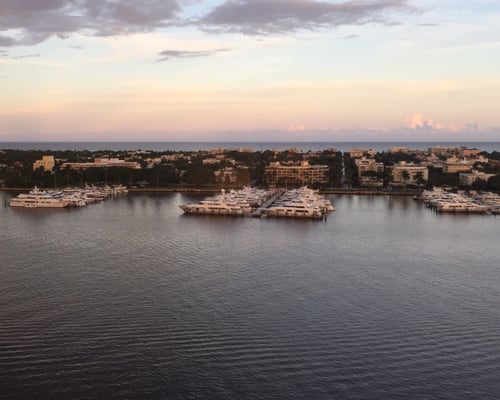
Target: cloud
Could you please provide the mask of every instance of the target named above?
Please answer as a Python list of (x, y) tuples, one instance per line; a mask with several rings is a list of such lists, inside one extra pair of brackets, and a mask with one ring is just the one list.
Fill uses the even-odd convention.
[(370, 23), (393, 24), (386, 14), (393, 12), (414, 12), (418, 10), (410, 5), (408, 0), (352, 0), (339, 3), (332, 3), (324, 1), (308, 0), (229, 0), (214, 9), (197, 22), (208, 31), (236, 32), (251, 35), (263, 35), (288, 33), (303, 30), (316, 30), (326, 28), (332, 28), (344, 25), (360, 25)]
[(287, 132), (291, 133), (294, 132), (304, 132), (305, 130), (305, 125), (301, 123), (297, 124), (290, 124), (287, 128)]
[(465, 125), (465, 129), (471, 131), (479, 131), (480, 128), (478, 123), (477, 122), (473, 122)]
[(37, 44), (51, 37), (55, 36), (66, 38), (75, 33), (80, 33), (95, 36), (121, 35), (136, 32), (150, 31), (167, 25), (173, 21), (181, 8), (177, 0), (0, 0), (0, 32), (16, 32), (10, 36), (0, 35), (0, 46), (31, 45)]
[(411, 129), (418, 130), (427, 130), (425, 131), (434, 130), (444, 130), (450, 128), (443, 124), (435, 122), (432, 118), (425, 118), (422, 114), (418, 114), (414, 114), (406, 119), (406, 127)]
[[(16, 40), (13, 39), (13, 38), (6, 36), (4, 36), (0, 35), (0, 47), (7, 47), (16, 45)], [(0, 17), (0, 21), (1, 19), (3, 17)]]
[(0, 0), (0, 47), (8, 47), (20, 45), (35, 45), (52, 37), (67, 38), (75, 34), (94, 36), (107, 36), (126, 35), (139, 32), (149, 32), (169, 26), (193, 26), (209, 32), (232, 32), (255, 35), (285, 34), (303, 30), (314, 30), (332, 28), (344, 25), (360, 25), (370, 23), (393, 24), (390, 15), (397, 12), (418, 12), (419, 10), (409, 4), (411, 0), (346, 0), (334, 3), (323, 0), (227, 0), (197, 19), (185, 20), (181, 18), (184, 8), (203, 1), (199, 0)]
[(38, 54), (32, 54), (24, 55), (13, 57), (13, 59), (22, 59), (33, 58), (37, 58), (41, 57), (41, 54), (37, 53)]
[(358, 37), (358, 35), (354, 34), (350, 34), (352, 35), (348, 35), (341, 37), (335, 38), (338, 40), (345, 40), (354, 39)]
[(222, 52), (230, 51), (227, 49), (221, 48), (223, 49), (205, 50), (196, 51), (176, 50), (165, 50), (159, 53), (160, 58), (157, 61), (161, 62), (166, 61), (172, 58), (189, 58), (204, 57), (213, 55)]

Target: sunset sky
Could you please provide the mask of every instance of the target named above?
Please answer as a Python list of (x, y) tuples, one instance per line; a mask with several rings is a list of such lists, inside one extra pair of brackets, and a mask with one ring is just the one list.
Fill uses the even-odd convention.
[(291, 140), (397, 140), (402, 141), (435, 140), (500, 141), (500, 0), (494, 0), (317, 0), (0, 0), (0, 141), (59, 140), (63, 141), (228, 140), (238, 141)]

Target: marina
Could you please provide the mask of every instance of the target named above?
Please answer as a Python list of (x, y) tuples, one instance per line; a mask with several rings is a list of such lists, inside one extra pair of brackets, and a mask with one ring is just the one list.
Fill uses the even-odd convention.
[[(498, 219), (470, 214), (436, 214), (407, 196), (325, 196), (334, 200), (336, 211), (329, 215), (327, 223), (306, 219), (183, 216), (179, 206), (204, 199), (195, 193), (136, 193), (76, 209), (17, 209), (0, 206), (0, 261), (0, 319), (2, 400), (37, 399), (89, 400), (96, 397), (108, 399), (322, 399), (463, 399), (464, 392), (477, 399), (500, 398), (497, 362), (500, 358), (498, 272), (499, 247), (494, 245), (498, 230)], [(9, 193), (0, 192), (1, 201), (11, 198)]]
[(286, 190), (265, 190), (245, 187), (241, 190), (237, 191), (232, 190), (228, 192), (222, 190), (222, 192), (216, 196), (208, 197), (197, 203), (191, 204), (179, 205), (185, 214), (202, 214), (259, 217), (276, 217), (322, 219), (329, 213), (335, 211), (331, 201), (326, 199), (315, 190), (304, 187), (298, 189)]
[(500, 215), (500, 195), (489, 192), (473, 192), (469, 193), (463, 192), (453, 193), (441, 188), (435, 188), (432, 190), (425, 190), (420, 197), (426, 206), (438, 212), (447, 213), (466, 213), (489, 214)]
[(83, 188), (68, 188), (61, 190), (42, 190), (36, 187), (27, 193), (20, 193), (8, 202), (9, 207), (28, 208), (53, 208), (82, 207), (97, 202), (102, 201), (110, 197), (128, 193), (128, 191), (123, 185), (115, 185), (113, 186), (105, 186), (101, 187), (93, 186), (86, 186)]

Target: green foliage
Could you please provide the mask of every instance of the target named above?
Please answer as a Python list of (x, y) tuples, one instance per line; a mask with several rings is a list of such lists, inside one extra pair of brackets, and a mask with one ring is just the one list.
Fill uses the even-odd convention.
[(286, 150), (287, 151), (280, 152), (277, 156), (277, 160), (281, 162), (295, 162), (302, 161), (303, 159), (303, 155), (302, 153), (298, 153)]
[(385, 163), (383, 165), (393, 165), (398, 163), (402, 161), (417, 163), (419, 163), (419, 159), (415, 155), (408, 153), (398, 152), (394, 153), (386, 152), (376, 153), (375, 158), (377, 162)]
[(493, 191), (500, 192), (500, 174), (498, 174), (488, 179), (487, 186), (486, 185), (487, 190)]
[(318, 157), (314, 157), (309, 160), (310, 165), (328, 165), (329, 169), (329, 187), (341, 187), (342, 171), (342, 153), (340, 152), (335, 153), (327, 150), (321, 153)]
[(211, 184), (215, 183), (215, 177), (212, 169), (202, 165), (194, 165), (182, 175), (182, 182), (195, 185)]
[(347, 181), (348, 184), (352, 186), (359, 186), (358, 175), (358, 169), (355, 163), (355, 161), (350, 155), (347, 151), (344, 154), (344, 163), (345, 173)]
[(487, 190), (487, 186), (488, 186), (487, 182), (481, 179), (475, 179), (477, 180), (473, 182), (471, 186), (471, 189), (476, 190)]
[(441, 170), (433, 167), (429, 167), (429, 174), (428, 187), (438, 186), (442, 186), (459, 187), (459, 173), (445, 173)]
[(493, 160), (500, 161), (500, 152), (496, 151), (494, 151), (490, 153), (486, 152), (481, 152), (480, 154), (491, 160)]
[(421, 171), (417, 171), (415, 175), (416, 180), (418, 185), (423, 185), (425, 182), (424, 177), (424, 173)]

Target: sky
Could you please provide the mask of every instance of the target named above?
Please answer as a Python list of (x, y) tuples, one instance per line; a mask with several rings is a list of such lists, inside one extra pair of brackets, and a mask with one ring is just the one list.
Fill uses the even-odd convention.
[(0, 0), (0, 141), (182, 141), (186, 140), (271, 141), (378, 141), (500, 141), (500, 0), (111, 0)]

